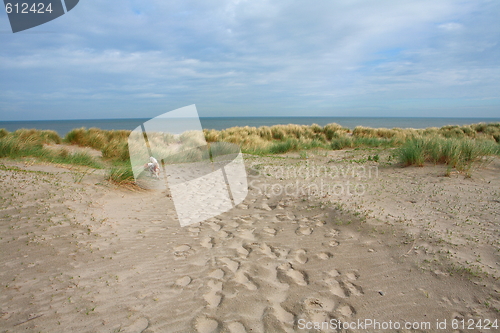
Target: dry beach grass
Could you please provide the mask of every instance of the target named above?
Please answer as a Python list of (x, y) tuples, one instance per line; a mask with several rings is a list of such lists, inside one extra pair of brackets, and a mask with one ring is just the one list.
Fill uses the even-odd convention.
[[(447, 319), (447, 331), (452, 331), (451, 320), (500, 320), (499, 265), (500, 159), (491, 144), (489, 149), (470, 159), (470, 169), (430, 158), (435, 150), (442, 151), (444, 140), (423, 149), (424, 167), (403, 167), (399, 157), (406, 138), (388, 146), (362, 140), (393, 140), (399, 130), (350, 132), (334, 126), (331, 132), (311, 125), (306, 138), (294, 138), (302, 144), (316, 140), (329, 145), (336, 140), (348, 140), (354, 146), (339, 151), (311, 145), (305, 151), (302, 146), (274, 155), (245, 155), (250, 187), (248, 198), (234, 209), (203, 222), (181, 228), (175, 218), (173, 203), (168, 192), (155, 192), (119, 186), (107, 180), (109, 168), (122, 168), (119, 155), (105, 155), (102, 142), (91, 149), (58, 142), (47, 134), (34, 153), (25, 147), (3, 141), (3, 147), (13, 147), (13, 156), (0, 159), (1, 194), (0, 199), (0, 327), (2, 332), (314, 332), (322, 330), (302, 329), (299, 323), (332, 320), (352, 321), (372, 318), (380, 321), (433, 323)], [(453, 133), (451, 140), (474, 140), (496, 144), (494, 126), (479, 128), (471, 126), (475, 134), (456, 128), (445, 129), (422, 140), (443, 140)], [(273, 145), (284, 142), (302, 128), (283, 126), (274, 131), (241, 129)], [(67, 150), (67, 157), (81, 152), (101, 166), (67, 164), (51, 158), (62, 149)], [(228, 131), (222, 139), (235, 142), (236, 130)], [(41, 142), (28, 134), (24, 133), (23, 142)], [(106, 143), (118, 146), (123, 137), (117, 136)], [(404, 134), (418, 139), (422, 133)], [(350, 328), (350, 332), (374, 331)], [(424, 328), (405, 331), (436, 331)], [(466, 157), (458, 152), (457, 162)], [(346, 192), (349, 183), (351, 195)]]

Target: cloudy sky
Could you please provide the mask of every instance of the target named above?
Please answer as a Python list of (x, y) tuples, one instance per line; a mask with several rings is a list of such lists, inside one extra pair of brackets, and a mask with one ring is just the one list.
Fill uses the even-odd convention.
[(275, 0), (80, 0), (79, 4), (67, 14), (41, 26), (13, 34), (5, 11), (0, 11), (0, 120), (123, 118), (146, 118), (195, 103), (201, 116), (337, 116), (464, 117), (500, 117), (500, 1), (462, 0), (364, 0), (317, 0), (313, 1)]

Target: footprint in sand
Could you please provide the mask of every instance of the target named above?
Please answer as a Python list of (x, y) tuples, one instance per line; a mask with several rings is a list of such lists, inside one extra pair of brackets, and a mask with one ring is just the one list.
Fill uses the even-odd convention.
[(245, 273), (241, 271), (240, 271), (236, 273), (235, 276), (234, 280), (240, 284), (244, 285), (248, 290), (257, 290), (258, 288), (256, 284), (249, 278), (248, 274)]
[(211, 290), (218, 291), (222, 291), (222, 283), (221, 281), (209, 280), (207, 284)]
[(362, 295), (364, 294), (363, 289), (359, 286), (351, 282), (356, 280), (359, 278), (359, 274), (355, 271), (351, 271), (344, 274), (343, 282), (345, 287), (348, 291), (350, 295), (354, 295), (357, 296)]
[(323, 236), (328, 237), (337, 237), (339, 235), (339, 231), (334, 229), (333, 229), (329, 231)]
[(305, 299), (302, 305), (303, 310), (304, 314), (308, 317), (310, 321), (317, 322), (322, 322), (329, 321), (332, 317), (331, 313), (334, 309), (335, 303), (333, 300), (325, 297), (310, 297)]
[(340, 272), (338, 270), (334, 269), (331, 270), (326, 273), (332, 277), (335, 277), (340, 275)]
[(220, 239), (224, 239), (231, 238), (231, 233), (221, 230), (217, 233), (217, 237)]
[(237, 219), (240, 221), (246, 224), (252, 224), (256, 221), (255, 220), (252, 216), (248, 215), (244, 215), (246, 216), (241, 216)]
[(279, 221), (290, 221), (291, 219), (288, 215), (284, 214), (277, 214), (276, 217)]
[(208, 248), (212, 248), (213, 246), (213, 238), (209, 237), (204, 237), (206, 238), (203, 238), (200, 244), (203, 247)]
[(221, 225), (213, 222), (212, 222), (210, 223), (209, 224), (209, 225), (212, 230), (217, 232), (218, 231), (222, 228)]
[(276, 318), (283, 323), (284, 323), (291, 327), (294, 323), (294, 315), (291, 313), (283, 309), (280, 304), (274, 304), (272, 308), (273, 308), (273, 311)]
[(272, 248), (265, 243), (262, 243), (259, 248), (260, 251), (264, 254), (270, 258), (275, 259), (277, 258), (276, 254), (273, 252)]
[(267, 227), (263, 229), (263, 231), (273, 236), (275, 236), (277, 232), (277, 230), (272, 228), (267, 228)]
[(212, 290), (207, 293), (203, 295), (203, 297), (207, 303), (207, 306), (210, 308), (217, 308), (220, 303), (222, 299), (222, 296), (218, 293), (217, 292)]
[(184, 276), (184, 277), (177, 279), (175, 283), (177, 286), (184, 287), (190, 284), (192, 280), (189, 276)]
[(346, 281), (344, 283), (345, 288), (348, 290), (350, 295), (352, 295), (359, 296), (364, 294), (364, 293), (361, 287), (350, 282)]
[(248, 257), (249, 253), (250, 253), (249, 250), (248, 250), (242, 246), (240, 246), (235, 249), (239, 255), (239, 256), (241, 256), (239, 257), (244, 259)]
[(332, 254), (331, 254), (327, 252), (322, 252), (317, 254), (317, 257), (322, 260), (327, 260), (331, 258), (332, 256), (333, 258)]
[(203, 297), (207, 303), (208, 307), (211, 308), (216, 308), (220, 303), (222, 299), (222, 295), (220, 293), (222, 290), (222, 282), (218, 281), (209, 280), (208, 285), (210, 289), (208, 293), (204, 294)]
[(247, 258), (250, 252), (247, 248), (243, 246), (243, 244), (239, 242), (233, 242), (227, 246), (228, 248), (235, 249), (239, 256), (244, 259), (245, 258)]
[(300, 264), (305, 264), (308, 260), (308, 256), (307, 258), (306, 251), (303, 249), (299, 249), (295, 251), (295, 253), (294, 258), (296, 262)]
[[(298, 270), (294, 269), (291, 263), (286, 263), (282, 264), (277, 267), (278, 273), (278, 277), (282, 283), (288, 283), (288, 280), (291, 279), (293, 282), (297, 284), (302, 286), (306, 286), (308, 283), (307, 284), (307, 279), (305, 274)], [(285, 277), (287, 277), (290, 279), (288, 279)]]
[(259, 214), (253, 214), (249, 217), (251, 217), (252, 223), (256, 221), (259, 221), (263, 219), (263, 217)]
[(189, 245), (185, 244), (178, 246), (174, 248), (174, 251), (177, 252), (185, 252), (191, 249), (191, 247)]
[(309, 227), (303, 226), (301, 227), (300, 227), (296, 230), (296, 234), (299, 235), (310, 235), (313, 231), (313, 229)]
[(242, 204), (238, 204), (236, 207), (237, 209), (241, 209), (246, 210), (248, 209), (248, 205), (241, 203)]
[(218, 329), (219, 325), (218, 321), (214, 319), (205, 317), (200, 317), (196, 320), (195, 325), (196, 331), (199, 333), (210, 333), (214, 332)]
[(359, 278), (359, 274), (355, 271), (351, 271), (353, 272), (349, 272), (345, 274), (346, 278), (352, 281), (357, 280)]
[(322, 323), (323, 322), (329, 322), (333, 317), (333, 316), (326, 312), (322, 311), (312, 311), (308, 313), (307, 314), (308, 320), (306, 321)]
[(255, 240), (255, 236), (254, 233), (255, 229), (244, 229), (242, 228), (237, 231), (237, 236), (242, 239), (254, 241)]
[(237, 261), (227, 258), (222, 258), (218, 259), (225, 264), (229, 270), (233, 272), (234, 273), (237, 271), (240, 265), (241, 264)]
[(344, 275), (334, 275), (340, 272), (333, 270), (327, 273), (336, 278), (328, 278), (324, 281), (329, 287), (331, 293), (337, 296), (342, 298), (346, 298), (352, 295), (357, 296), (363, 295), (364, 293), (361, 287), (349, 281), (350, 280), (352, 281), (358, 278), (357, 272), (351, 272)]
[(310, 297), (306, 299), (305, 298), (303, 305), (305, 311), (322, 311), (331, 312), (335, 306), (335, 302), (331, 299), (324, 297)]
[(281, 312), (278, 304), (273, 307), (267, 307), (264, 311), (262, 319), (264, 326), (264, 332), (271, 332), (290, 333), (294, 332), (293, 327), (293, 314), (292, 317), (292, 323), (288, 324), (287, 323), (289, 317), (286, 311), (282, 310)]
[(271, 211), (272, 210), (267, 203), (260, 203), (262, 204), (258, 204), (254, 207), (257, 209), (268, 211)]
[(235, 228), (239, 227), (240, 224), (238, 222), (234, 221), (230, 221), (226, 223), (226, 226), (230, 228)]
[(210, 272), (208, 276), (212, 278), (218, 279), (222, 279), (224, 276), (225, 275), (223, 270), (221, 269), (217, 269), (211, 272)]
[(194, 253), (194, 252), (189, 245), (185, 244), (173, 248), (174, 252), (174, 256), (178, 258), (184, 258)]
[(238, 322), (232, 322), (227, 325), (227, 327), (230, 333), (246, 333), (247, 331), (242, 323)]
[(284, 248), (274, 247), (270, 247), (272, 252), (274, 253), (277, 258), (286, 258), (290, 251), (290, 249)]
[(329, 278), (325, 280), (325, 282), (328, 286), (331, 293), (336, 296), (343, 298), (346, 298), (348, 295), (347, 291), (344, 289), (340, 282), (335, 279), (331, 278)]
[(351, 306), (347, 304), (343, 304), (336, 309), (337, 314), (338, 313), (345, 318), (349, 318), (353, 316), (356, 312), (354, 308)]
[(327, 244), (331, 247), (335, 247), (339, 246), (340, 243), (338, 241), (334, 240), (331, 241)]

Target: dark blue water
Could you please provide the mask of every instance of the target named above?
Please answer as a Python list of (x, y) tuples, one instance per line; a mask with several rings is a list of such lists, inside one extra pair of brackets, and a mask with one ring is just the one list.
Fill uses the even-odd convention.
[[(360, 117), (206, 117), (200, 119), (203, 128), (220, 130), (236, 126), (250, 126), (254, 127), (265, 126), (270, 126), (278, 124), (289, 124), (310, 125), (314, 123), (323, 126), (330, 123), (337, 123), (345, 127), (353, 129), (357, 126), (363, 126), (375, 128), (417, 128), (440, 127), (447, 125), (463, 125), (483, 122), (487, 123), (496, 122), (500, 122), (500, 118), (406, 118), (380, 117), (376, 118)], [(54, 130), (61, 136), (65, 136), (71, 129), (83, 127), (88, 128), (94, 127), (109, 130), (117, 130), (121, 129), (132, 130), (150, 118), (145, 119), (115, 119), (71, 120), (27, 121), (0, 121), (0, 128), (4, 128), (11, 132), (21, 128), (30, 128), (50, 130)]]

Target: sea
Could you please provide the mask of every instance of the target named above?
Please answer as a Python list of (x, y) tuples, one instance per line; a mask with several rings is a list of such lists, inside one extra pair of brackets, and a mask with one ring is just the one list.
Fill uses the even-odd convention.
[[(321, 126), (331, 123), (336, 123), (347, 128), (353, 129), (357, 126), (362, 126), (376, 128), (417, 128), (440, 127), (447, 125), (463, 125), (479, 123), (500, 123), (500, 118), (420, 118), (416, 117), (412, 118), (408, 117), (201, 117), (200, 121), (203, 129), (211, 129), (220, 130), (237, 126), (248, 126), (252, 127), (269, 126), (281, 124), (289, 124), (308, 125), (317, 124)], [(108, 130), (133, 130), (151, 118), (140, 119), (136, 117), (132, 119), (97, 119), (63, 120), (19, 121), (0, 121), (0, 128), (4, 128), (9, 131), (14, 131), (18, 129), (25, 128), (30, 129), (53, 130), (63, 137), (71, 130), (77, 128), (98, 128)]]

